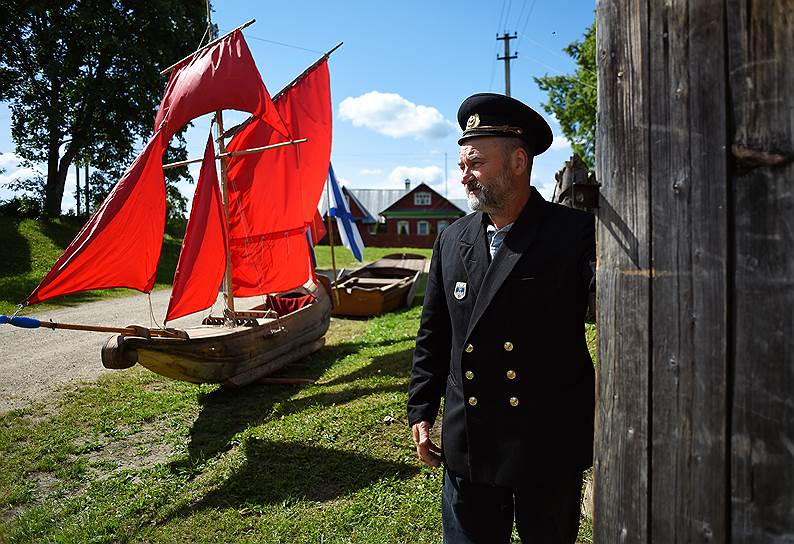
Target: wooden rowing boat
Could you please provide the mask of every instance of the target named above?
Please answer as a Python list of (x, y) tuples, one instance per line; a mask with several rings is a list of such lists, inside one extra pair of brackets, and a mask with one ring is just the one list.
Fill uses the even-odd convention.
[(343, 276), (338, 282), (334, 290), (335, 304), (332, 315), (366, 317), (380, 315), (413, 304), (419, 277), (424, 269), (426, 259), (422, 255), (401, 253), (387, 255), (377, 261)]

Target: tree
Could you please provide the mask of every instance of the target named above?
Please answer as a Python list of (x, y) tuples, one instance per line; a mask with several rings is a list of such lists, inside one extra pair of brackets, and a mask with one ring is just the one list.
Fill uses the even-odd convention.
[[(17, 154), (28, 163), (46, 163), (47, 171), (43, 191), (44, 214), (53, 217), (59, 216), (67, 172), (72, 162), (88, 160), (95, 169), (107, 172), (119, 171), (131, 161), (135, 145), (151, 136), (155, 110), (166, 83), (159, 71), (197, 48), (206, 27), (204, 2), (195, 0), (68, 0), (57, 2), (46, 0), (8, 0), (4, 4), (5, 17), (0, 27), (0, 100), (10, 101), (13, 138)], [(175, 138), (168, 157), (185, 157), (184, 142)], [(185, 168), (179, 173), (169, 172), (169, 182), (188, 174)]]
[(540, 89), (548, 93), (549, 99), (543, 106), (544, 110), (558, 119), (564, 135), (571, 143), (573, 149), (583, 159), (590, 169), (594, 169), (595, 157), (595, 137), (597, 102), (597, 74), (596, 63), (595, 22), (586, 30), (582, 42), (576, 41), (568, 45), (564, 50), (577, 63), (577, 69), (573, 75), (546, 76), (534, 78)]

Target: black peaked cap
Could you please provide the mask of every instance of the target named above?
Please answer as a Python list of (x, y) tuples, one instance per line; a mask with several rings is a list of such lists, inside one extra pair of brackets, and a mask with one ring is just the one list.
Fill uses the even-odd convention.
[(543, 117), (530, 107), (518, 100), (504, 95), (493, 93), (477, 93), (465, 99), (458, 110), (457, 119), (460, 126), (464, 131), (462, 136), (458, 141), (459, 145), (472, 138), (486, 136), (517, 137), (523, 139), (533, 151), (534, 156), (544, 152), (550, 147), (553, 137), (551, 129)]

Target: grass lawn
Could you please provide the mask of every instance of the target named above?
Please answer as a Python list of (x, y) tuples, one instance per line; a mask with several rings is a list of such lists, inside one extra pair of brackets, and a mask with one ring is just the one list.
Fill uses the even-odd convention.
[[(432, 248), (390, 248), (368, 247), (364, 249), (363, 264), (375, 261), (391, 253), (410, 253), (422, 255), (429, 260), (432, 254)], [(363, 265), (355, 260), (351, 252), (346, 248), (336, 246), (334, 251), (337, 269), (348, 268), (357, 268)], [(331, 269), (331, 254), (329, 246), (318, 246), (314, 248), (318, 268), (323, 269)]]
[[(326, 348), (289, 369), (289, 375), (318, 379), (314, 386), (262, 385), (231, 389), (169, 381), (139, 367), (107, 375), (95, 383), (72, 388), (57, 404), (41, 404), (0, 416), (0, 542), (14, 542), (315, 542), (414, 543), (440, 541), (439, 497), (442, 472), (418, 466), (403, 413), (410, 361), (420, 310), (415, 308), (367, 321), (333, 320)], [(581, 534), (582, 542), (591, 542), (589, 523), (584, 522)]]
[[(418, 465), (406, 423), (405, 404), (411, 358), (421, 308), (416, 307), (367, 321), (333, 319), (325, 347), (284, 374), (317, 380), (310, 386), (257, 385), (239, 389), (174, 382), (137, 367), (104, 375), (99, 381), (70, 387), (54, 400), (0, 415), (0, 542), (162, 542), (407, 543), (440, 542), (440, 471)], [(74, 235), (74, 228), (57, 222), (44, 228), (32, 221), (9, 224), (0, 217), (0, 268), (0, 311), (7, 311), (11, 301), (23, 297), (35, 286)], [(167, 286), (176, 261), (179, 241), (167, 241), (160, 284)], [(400, 249), (367, 248), (366, 262)], [(318, 267), (331, 267), (328, 247), (318, 248)], [(348, 250), (337, 250), (339, 267), (355, 266)], [(589, 521), (583, 520), (580, 542), (592, 542)], [(589, 324), (587, 334), (592, 353), (595, 347), (595, 328)], [(95, 293), (66, 303), (98, 298), (106, 293)], [(409, 250), (430, 256), (430, 250)]]

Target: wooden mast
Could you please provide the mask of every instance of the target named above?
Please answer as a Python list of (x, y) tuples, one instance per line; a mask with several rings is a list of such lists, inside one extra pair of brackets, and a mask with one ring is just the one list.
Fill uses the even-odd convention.
[[(226, 309), (225, 314), (233, 327), (235, 324), (235, 315), (234, 300), (232, 282), (232, 264), (230, 242), (228, 233), (230, 232), (229, 215), (228, 183), (226, 170), (229, 158), (223, 154), (226, 154), (222, 110), (216, 110), (215, 118), (218, 128), (218, 140), (220, 167), (220, 179), (223, 208), (227, 234), (226, 247), (226, 266), (223, 285), (224, 298), (226, 303)], [(217, 38), (217, 33), (212, 24), (210, 4), (207, 0), (207, 21), (210, 28), (211, 36), (211, 40)]]

